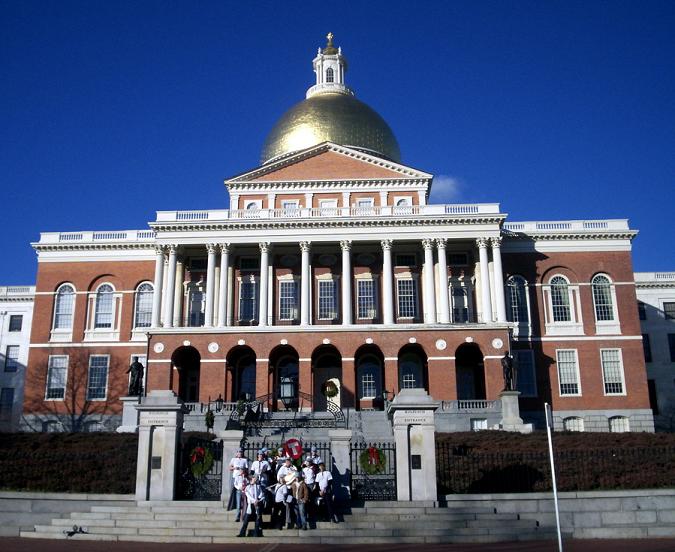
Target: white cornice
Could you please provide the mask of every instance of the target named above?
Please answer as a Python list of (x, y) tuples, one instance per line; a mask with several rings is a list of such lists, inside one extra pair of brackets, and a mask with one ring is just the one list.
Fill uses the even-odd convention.
[(250, 180), (231, 183), (229, 187), (230, 191), (241, 193), (276, 190), (281, 191), (287, 190), (300, 193), (306, 191), (318, 192), (331, 191), (338, 191), (367, 190), (374, 189), (381, 191), (403, 188), (411, 190), (427, 190), (430, 178), (412, 178), (408, 179), (396, 178), (388, 179), (380, 178), (378, 179), (357, 179), (327, 180), (315, 179), (311, 180), (281, 181)]

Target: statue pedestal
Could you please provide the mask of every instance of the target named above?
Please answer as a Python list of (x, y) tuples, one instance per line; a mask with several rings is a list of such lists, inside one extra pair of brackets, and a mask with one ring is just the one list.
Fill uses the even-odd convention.
[(500, 396), (502, 407), (502, 419), (499, 425), (500, 430), (524, 433), (531, 433), (533, 429), (532, 424), (524, 424), (522, 419), (519, 414), (519, 399), (520, 391), (502, 391)]
[(137, 396), (126, 396), (119, 399), (123, 402), (122, 423), (115, 431), (119, 433), (133, 433), (137, 432), (139, 415), (138, 410), (134, 407), (140, 403), (141, 397)]

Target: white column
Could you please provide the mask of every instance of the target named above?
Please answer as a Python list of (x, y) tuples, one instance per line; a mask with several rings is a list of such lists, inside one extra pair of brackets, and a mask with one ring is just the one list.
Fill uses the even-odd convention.
[(174, 293), (173, 323), (174, 328), (182, 326), (181, 320), (182, 320), (183, 285), (184, 279), (184, 262), (177, 260), (176, 279)]
[(436, 311), (435, 294), (433, 248), (434, 243), (432, 239), (424, 239), (422, 242), (424, 250), (424, 299), (424, 323), (436, 323)]
[(155, 247), (156, 257), (153, 298), (152, 319), (152, 327), (155, 328), (160, 327), (161, 321), (162, 288), (164, 273), (164, 246), (159, 245)]
[(489, 279), (488, 252), (487, 253), (488, 238), (478, 238), (477, 243), (479, 250), (479, 255), (481, 282), (482, 316), (482, 322), (487, 323), (492, 321), (492, 310)]
[(259, 306), (259, 326), (268, 326), (268, 284), (269, 260), (270, 242), (262, 242), (258, 244), (261, 252), (260, 267)]
[(438, 264), (439, 280), (438, 284), (439, 294), (439, 321), (446, 324), (450, 322), (449, 298), (448, 289), (448, 277), (446, 251), (446, 238), (437, 238), (436, 242), (438, 254)]
[(207, 244), (206, 247), (208, 253), (207, 262), (207, 275), (206, 286), (205, 309), (205, 327), (213, 327), (213, 315), (215, 282), (216, 244)]
[(173, 320), (174, 292), (176, 276), (177, 256), (177, 245), (169, 245), (167, 246), (169, 253), (168, 264), (167, 271), (165, 301), (163, 317), (164, 327), (173, 327)]
[(426, 191), (420, 190), (418, 193), (419, 205), (422, 206), (426, 205)]
[(501, 251), (500, 247), (502, 239), (501, 237), (496, 237), (491, 239), (493, 263), (495, 297), (497, 316), (497, 322), (506, 322), (506, 312), (503, 274), (501, 258)]
[(310, 324), (310, 291), (311, 287), (310, 262), (311, 243), (303, 241), (299, 243), (301, 250), (301, 282), (300, 305), (300, 322), (301, 326), (306, 326)]
[(315, 195), (311, 192), (307, 192), (309, 193), (305, 193), (305, 208), (309, 209), (313, 208), (313, 195)]
[(383, 320), (384, 324), (394, 324), (393, 291), (393, 282), (392, 255), (391, 251), (392, 247), (392, 240), (382, 240), (381, 245), (383, 252), (383, 268), (382, 272), (383, 284), (382, 302), (383, 314)]
[(219, 290), (217, 318), (218, 327), (226, 327), (226, 312), (227, 306), (228, 284), (229, 260), (229, 243), (220, 243), (220, 249), (221, 253), (220, 272)]
[(352, 287), (351, 264), (351, 240), (344, 240), (339, 243), (342, 249), (342, 280), (341, 284), (342, 306), (342, 325), (352, 325), (352, 300), (351, 291)]

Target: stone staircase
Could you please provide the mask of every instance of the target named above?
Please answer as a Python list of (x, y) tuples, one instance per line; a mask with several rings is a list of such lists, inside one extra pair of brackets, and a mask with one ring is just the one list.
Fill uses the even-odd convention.
[[(257, 543), (309, 543), (331, 544), (408, 543), (477, 543), (530, 540), (548, 540), (556, 538), (555, 527), (540, 527), (537, 520), (520, 518), (518, 514), (496, 513), (493, 507), (453, 503), (449, 506), (431, 502), (355, 502), (341, 517), (341, 524), (322, 522), (310, 523), (311, 531), (267, 529), (269, 516), (264, 516), (263, 537), (251, 540)], [(68, 517), (53, 519), (50, 525), (36, 525), (34, 531), (21, 531), (21, 537), (31, 538), (112, 541), (176, 542), (191, 543), (232, 543), (250, 542), (250, 539), (236, 538), (241, 524), (236, 522), (234, 512), (227, 512), (221, 502), (176, 501), (172, 502), (141, 501), (129, 506), (93, 506), (90, 511), (73, 513)], [(69, 538), (66, 533), (74, 526), (80, 527), (87, 533), (77, 533)], [(249, 531), (253, 529), (254, 523), (249, 523)]]

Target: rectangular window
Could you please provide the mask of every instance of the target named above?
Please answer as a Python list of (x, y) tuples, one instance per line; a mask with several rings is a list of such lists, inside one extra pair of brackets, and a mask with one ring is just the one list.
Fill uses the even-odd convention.
[(397, 279), (398, 305), (398, 317), (415, 319), (417, 316), (417, 298), (416, 281), (412, 279)]
[(331, 280), (319, 280), (319, 299), (318, 318), (324, 320), (333, 320), (337, 318), (336, 299), (336, 288), (335, 281)]
[(668, 334), (668, 343), (670, 355), (670, 360), (671, 362), (675, 362), (675, 334)]
[(191, 257), (188, 264), (190, 272), (201, 272), (207, 270), (207, 258), (197, 258)]
[(279, 310), (279, 320), (293, 320), (297, 319), (298, 311), (298, 286), (296, 281), (281, 281), (279, 285), (279, 295), (280, 299)]
[(644, 356), (645, 362), (652, 362), (652, 355), (650, 341), (650, 336), (647, 334), (642, 334), (642, 339)]
[(282, 199), (281, 204), (282, 209), (287, 210), (291, 210), (298, 209), (299, 207), (299, 201), (297, 200), (283, 200)]
[(257, 257), (242, 257), (240, 260), (240, 266), (241, 270), (258, 270), (260, 267), (260, 259)]
[(50, 355), (48, 363), (47, 385), (45, 399), (65, 399), (65, 394), (67, 377), (68, 359), (68, 355)]
[(375, 377), (373, 373), (367, 373), (363, 374), (361, 382), (362, 386), (362, 391), (361, 398), (374, 398), (376, 395), (376, 388)]
[(605, 395), (611, 395), (624, 394), (624, 376), (620, 349), (600, 349), (604, 388)]
[(527, 397), (533, 397), (537, 396), (537, 391), (536, 372), (534, 358), (534, 351), (530, 350), (517, 350), (513, 352), (516, 368), (516, 374), (517, 390), (521, 392), (522, 396)]
[(397, 254), (395, 257), (395, 266), (403, 266), (407, 267), (412, 266), (416, 266), (416, 254)]
[(663, 307), (665, 319), (675, 320), (675, 302), (664, 302)]
[(577, 349), (568, 349), (564, 350), (557, 350), (556, 354), (558, 370), (559, 386), (559, 391), (561, 396), (574, 395), (580, 395), (579, 375), (577, 353)]
[(374, 280), (357, 280), (358, 315), (358, 319), (374, 319), (377, 315), (376, 310), (375, 291)]
[(638, 301), (638, 310), (639, 320), (647, 320), (646, 304), (642, 301)]
[(22, 329), (23, 315), (10, 315), (9, 322), (9, 327), (8, 332), (20, 332)]
[(401, 389), (413, 389), (417, 387), (415, 379), (415, 373), (407, 373), (403, 375), (401, 381)]
[(18, 368), (18, 361), (20, 349), (20, 345), (9, 345), (6, 349), (5, 362), (5, 366), (4, 368), (5, 372), (16, 372)]
[(451, 266), (468, 266), (468, 253), (463, 253), (449, 252), (448, 255), (448, 264)]
[(12, 409), (14, 398), (14, 388), (2, 388), (0, 391), (0, 421), (6, 422), (11, 420)]
[(257, 282), (241, 282), (240, 289), (239, 319), (245, 321), (252, 321), (257, 319)]
[(106, 399), (109, 362), (109, 355), (91, 355), (89, 361), (88, 387), (87, 390), (87, 400), (99, 400)]

